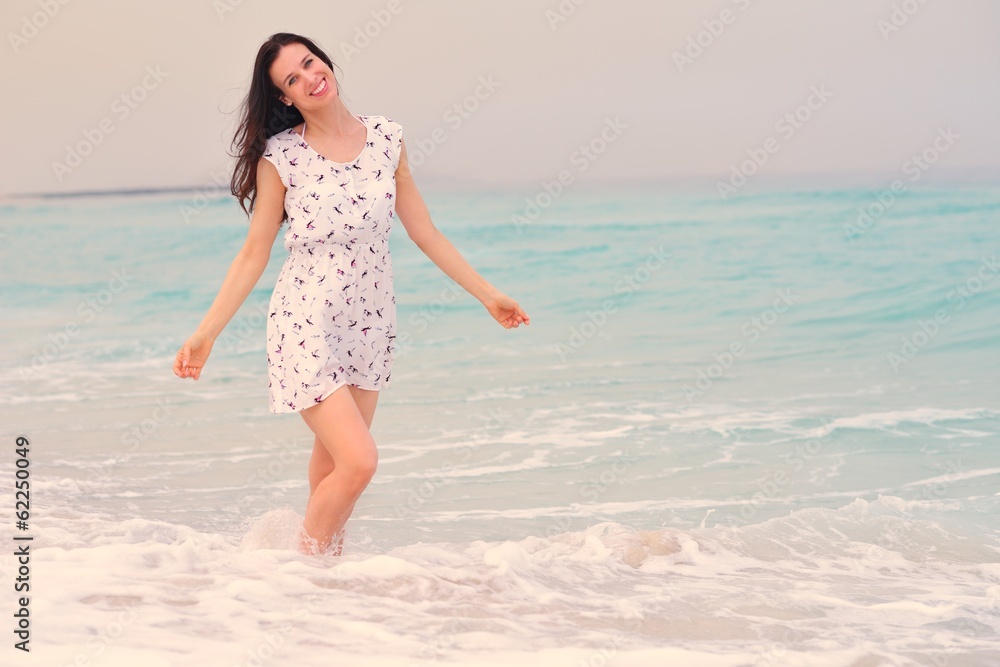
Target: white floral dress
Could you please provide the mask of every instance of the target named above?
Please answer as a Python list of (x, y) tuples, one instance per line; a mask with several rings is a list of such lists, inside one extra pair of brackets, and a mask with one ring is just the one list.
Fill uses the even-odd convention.
[(314, 151), (303, 137), (290, 128), (268, 138), (263, 157), (274, 164), (286, 189), (284, 203), (289, 220), (283, 243), (289, 252), (279, 275), (271, 298), (267, 326), (267, 354), (270, 412), (278, 413), (298, 412), (319, 402), (345, 383), (373, 391), (385, 387), (390, 380), (395, 344), (396, 318), (392, 268), (388, 240), (395, 209), (395, 173), (401, 153), (402, 127), (385, 116), (357, 116), (367, 129), (367, 143), (355, 160), (343, 164), (330, 160)]

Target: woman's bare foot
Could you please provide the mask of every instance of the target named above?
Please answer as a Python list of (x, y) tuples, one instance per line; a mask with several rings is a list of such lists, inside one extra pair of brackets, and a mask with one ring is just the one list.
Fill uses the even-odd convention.
[(331, 555), (338, 556), (342, 555), (344, 537), (343, 532), (334, 536), (328, 544), (324, 546), (320, 545), (317, 540), (309, 535), (303, 526), (300, 526), (298, 535), (299, 539), (299, 552), (305, 555)]

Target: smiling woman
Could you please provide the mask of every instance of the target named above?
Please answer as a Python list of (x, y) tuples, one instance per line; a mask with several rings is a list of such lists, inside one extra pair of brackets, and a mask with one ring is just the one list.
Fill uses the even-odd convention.
[(379, 391), (389, 384), (395, 353), (396, 319), (392, 264), (388, 243), (392, 220), (397, 211), (409, 237), (441, 270), (479, 300), (495, 320), (507, 329), (530, 323), (520, 306), (478, 274), (435, 226), (408, 169), (402, 125), (383, 115), (354, 115), (344, 106), (331, 60), (313, 41), (295, 34), (276, 33), (258, 51), (251, 84), (233, 143), (237, 159), (230, 187), (244, 211), (252, 216), (247, 240), (234, 261), (211, 308), (196, 331), (177, 354), (173, 370), (178, 377), (198, 379), (214, 343), (262, 275), (280, 227), (287, 221), (284, 244), (288, 252), (269, 304), (266, 339), (271, 413), (299, 413), (315, 436), (309, 468), (310, 495), (297, 546), (303, 553), (342, 553), (344, 525), (375, 472), (379, 455), (370, 431)]

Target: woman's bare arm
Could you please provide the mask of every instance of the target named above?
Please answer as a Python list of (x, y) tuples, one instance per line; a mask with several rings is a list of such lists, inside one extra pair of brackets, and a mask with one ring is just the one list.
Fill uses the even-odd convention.
[(508, 328), (517, 327), (520, 323), (529, 324), (529, 318), (519, 306), (490, 283), (473, 268), (441, 231), (434, 226), (427, 207), (412, 178), (406, 157), (405, 141), (401, 141), (400, 161), (395, 173), (396, 183), (396, 211), (410, 239), (447, 275), (480, 301), (501, 324)]
[(273, 164), (262, 158), (258, 164), (257, 173), (257, 195), (247, 237), (242, 247), (234, 259), (215, 300), (197, 330), (210, 338), (217, 338), (238, 310), (254, 287), (266, 268), (283, 217), (284, 187)]
[(284, 206), (284, 186), (273, 164), (261, 157), (257, 170), (257, 191), (255, 204), (246, 241), (234, 259), (224, 279), (216, 298), (193, 335), (179, 352), (174, 365), (174, 373), (180, 377), (191, 377), (198, 379), (214, 342), (231, 320), (261, 277), (268, 263), (274, 241), (280, 228)]
[(396, 173), (396, 211), (409, 237), (442, 271), (484, 304), (489, 297), (497, 295), (499, 291), (474, 270), (445, 236), (434, 226), (427, 207), (409, 171), (406, 156), (405, 142), (403, 140), (399, 164)]

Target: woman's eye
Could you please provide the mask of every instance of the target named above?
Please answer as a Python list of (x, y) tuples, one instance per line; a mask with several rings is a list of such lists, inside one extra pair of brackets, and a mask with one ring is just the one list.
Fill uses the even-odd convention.
[[(298, 78), (293, 76), (293, 77), (289, 79), (289, 85), (294, 85), (294, 84), (297, 79)], [(306, 60), (306, 64), (307, 68), (313, 61), (313, 58), (310, 58)]]

